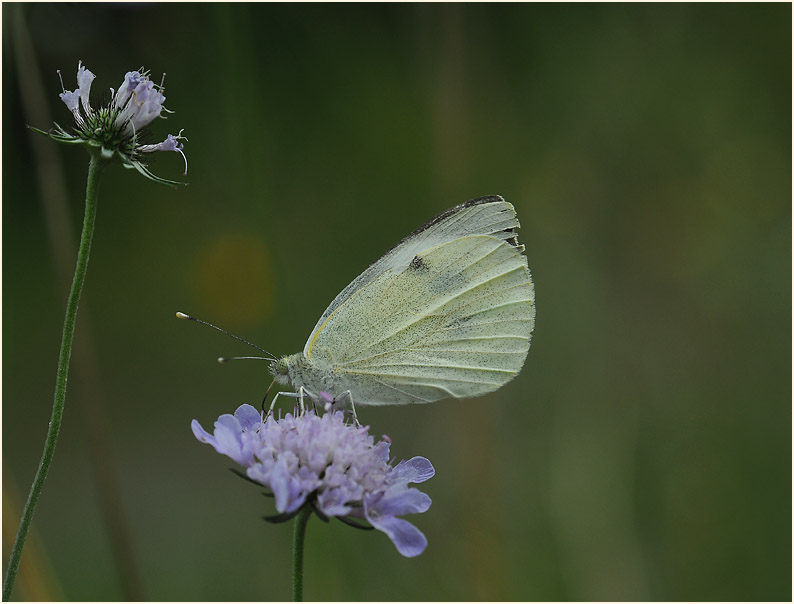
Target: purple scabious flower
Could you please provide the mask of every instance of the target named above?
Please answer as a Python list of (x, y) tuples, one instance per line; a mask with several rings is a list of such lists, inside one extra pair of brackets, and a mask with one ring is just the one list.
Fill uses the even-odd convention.
[(203, 429), (196, 419), (192, 421), (192, 428), (197, 440), (207, 443), (245, 468), (246, 478), (271, 489), (279, 515), (269, 519), (275, 521), (286, 520), (294, 516), (306, 505), (310, 505), (320, 518), (337, 517), (349, 524), (358, 525), (350, 517), (366, 519), (373, 527), (386, 533), (403, 556), (412, 557), (421, 554), (427, 545), (427, 539), (414, 525), (398, 517), (405, 514), (426, 512), (432, 501), (425, 493), (407, 485), (426, 481), (434, 475), (434, 468), (425, 457), (416, 457), (393, 466), (389, 461), (390, 443), (385, 440), (375, 443), (367, 428), (346, 423), (342, 411), (331, 411), (319, 416), (311, 410), (302, 415), (288, 414), (279, 421), (270, 416), (264, 421), (261, 413), (245, 403), (232, 414), (224, 414), (217, 419), (213, 435)]
[(155, 176), (148, 168), (144, 160), (148, 154), (161, 151), (172, 151), (183, 156), (187, 175), (187, 161), (184, 151), (182, 131), (175, 135), (169, 134), (164, 141), (154, 144), (141, 144), (147, 133), (146, 128), (156, 117), (163, 117), (162, 112), (171, 113), (163, 105), (165, 100), (163, 82), (158, 86), (154, 84), (144, 70), (128, 72), (117, 92), (110, 88), (111, 100), (107, 106), (96, 109), (91, 106), (89, 98), (92, 83), (96, 76), (79, 61), (77, 73), (77, 89), (71, 92), (64, 89), (59, 96), (75, 118), (75, 127), (71, 133), (55, 122), (53, 129), (47, 133), (53, 140), (64, 143), (85, 145), (91, 153), (98, 153), (107, 160), (118, 158), (125, 167), (135, 169), (148, 178), (162, 184), (176, 185), (180, 183)]

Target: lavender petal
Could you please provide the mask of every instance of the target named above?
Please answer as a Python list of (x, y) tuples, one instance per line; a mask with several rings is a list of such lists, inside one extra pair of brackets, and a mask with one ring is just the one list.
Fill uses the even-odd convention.
[(427, 540), (423, 533), (408, 521), (393, 517), (384, 517), (372, 518), (366, 516), (370, 523), (376, 528), (387, 534), (396, 547), (399, 553), (406, 557), (414, 557), (420, 555), (425, 549), (427, 545)]

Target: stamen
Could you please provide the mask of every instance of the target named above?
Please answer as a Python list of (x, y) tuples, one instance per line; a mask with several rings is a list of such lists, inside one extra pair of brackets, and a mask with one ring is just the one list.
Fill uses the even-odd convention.
[(182, 156), (184, 160), (185, 166), (185, 170), (183, 174), (184, 175), (186, 176), (188, 172), (188, 164), (186, 156), (182, 150), (180, 149), (176, 149), (178, 153), (180, 153)]
[(164, 82), (166, 75), (165, 71), (162, 76), (160, 87), (159, 86), (160, 92), (162, 92), (164, 91)]
[[(188, 164), (186, 156), (180, 147), (175, 150), (180, 153), (184, 159), (185, 167), (184, 175), (186, 176), (188, 172)], [(176, 137), (177, 140), (181, 140), (188, 141), (187, 137), (183, 136), (182, 133), (185, 129), (180, 129), (180, 130)]]
[(65, 88), (62, 79), (61, 71), (58, 69), (56, 71), (58, 75), (62, 89), (62, 92), (66, 93)]

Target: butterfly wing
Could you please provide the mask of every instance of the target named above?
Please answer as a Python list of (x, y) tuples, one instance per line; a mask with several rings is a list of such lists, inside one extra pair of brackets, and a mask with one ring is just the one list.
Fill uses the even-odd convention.
[(324, 329), (331, 315), (356, 292), (385, 272), (391, 270), (398, 273), (405, 269), (422, 250), (468, 235), (491, 235), (510, 242), (523, 252), (523, 246), (518, 245), (515, 230), (520, 226), (512, 205), (499, 196), (487, 196), (471, 200), (450, 209), (434, 218), (409, 235), (384, 254), (338, 294), (319, 319), (304, 348), (304, 353), (308, 358), (316, 346), (319, 332)]
[(512, 205), (495, 196), (467, 202), (437, 217), (398, 244), (362, 274), (337, 297), (315, 327), (304, 351), (307, 360), (332, 367), (339, 386), (352, 391), (356, 404), (393, 404), (434, 401), (442, 398), (475, 396), (496, 390), (518, 373), (527, 355), (534, 319), (534, 291), (525, 256), (514, 235), (518, 224)]

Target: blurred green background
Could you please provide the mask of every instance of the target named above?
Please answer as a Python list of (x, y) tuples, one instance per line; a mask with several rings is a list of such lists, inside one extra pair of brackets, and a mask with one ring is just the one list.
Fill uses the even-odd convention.
[[(3, 568), (49, 421), (63, 314), (82, 212), (87, 156), (82, 149), (56, 145), (24, 128), (72, 121), (60, 99), (56, 68), (72, 90), (79, 58), (97, 75), (91, 96), (95, 105), (140, 65), (166, 77), (168, 120), (154, 122), (155, 140), (185, 128), (190, 186), (172, 191), (115, 166), (103, 178), (94, 244), (78, 327), (64, 426), (14, 596), (19, 599), (289, 600), (291, 524), (268, 525), (259, 518), (273, 511), (255, 488), (229, 473), (231, 463), (195, 440), (188, 424), (195, 417), (205, 425), (244, 402), (258, 404), (269, 381), (262, 364), (217, 365), (215, 357), (250, 352), (229, 338), (173, 317), (178, 309), (215, 322), (279, 354), (298, 351), (329, 301), (370, 262), (410, 231), (446, 208), (480, 195), (499, 193), (516, 205), (537, 292), (537, 326), (526, 366), (514, 383), (483, 399), (360, 411), (374, 435), (389, 434), (397, 458), (427, 455), (438, 472), (423, 488), (434, 500), (429, 513), (409, 518), (429, 537), (429, 547), (419, 559), (402, 559), (384, 534), (311, 520), (308, 531), (305, 596), (321, 600), (791, 600), (791, 5), (787, 4), (601, 5), (3, 4)], [(161, 177), (180, 178), (182, 158), (163, 153), (151, 167)]]

